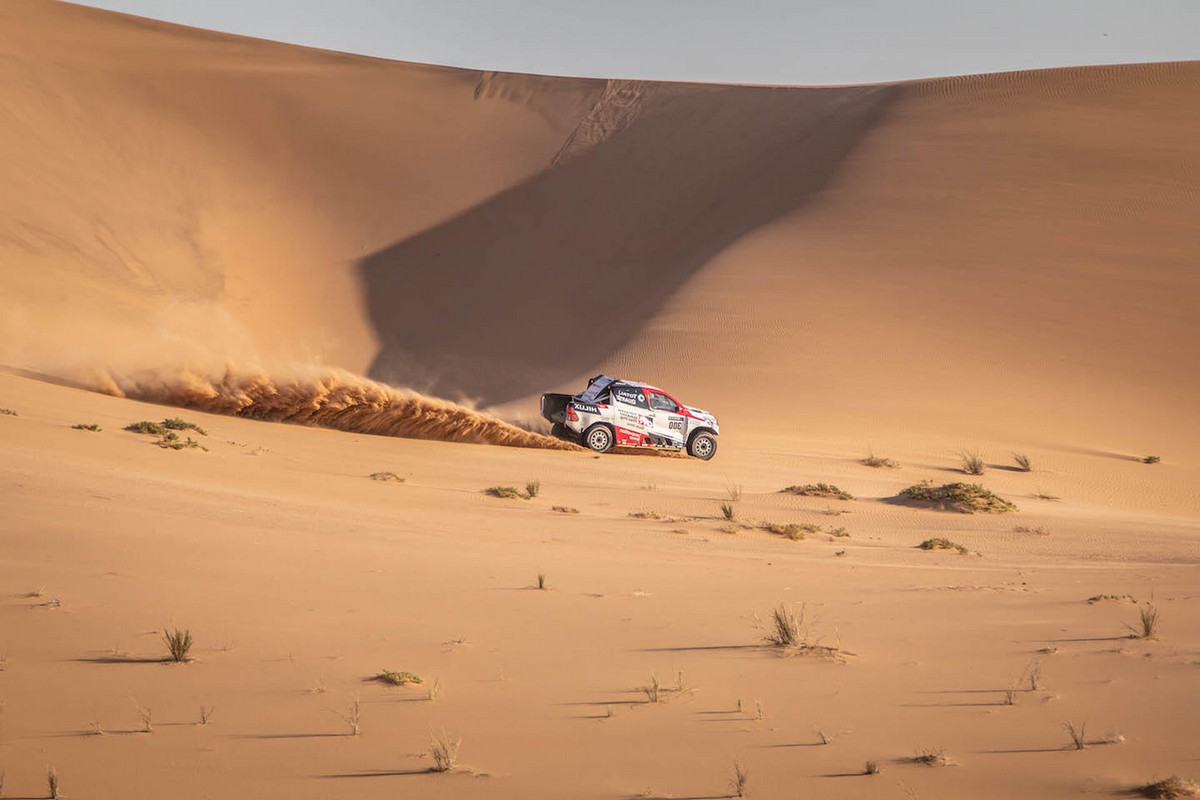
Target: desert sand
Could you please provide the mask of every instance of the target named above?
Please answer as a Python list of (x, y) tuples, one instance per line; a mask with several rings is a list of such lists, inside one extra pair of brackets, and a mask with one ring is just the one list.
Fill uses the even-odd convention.
[[(898, 798), (1119, 796), (1171, 775), (1200, 779), (1200, 376), (1200, 190), (1200, 63), (1077, 68), (866, 86), (801, 88), (668, 84), (498, 74), (375, 60), (211, 33), (44, 0), (7, 0), (0, 16), (0, 630), (0, 795), (45, 798), (51, 768), (65, 797), (709, 798), (730, 796), (739, 764), (748, 797)], [(542, 436), (537, 394), (576, 389), (601, 370), (655, 383), (721, 417), (720, 453), (710, 463), (671, 455), (593, 454)], [(905, 500), (903, 488), (976, 482), (1016, 505), (1009, 513), (962, 513)], [(179, 451), (125, 427), (180, 417), (204, 430), (178, 430)], [(800, 620), (800, 644), (783, 648), (764, 641), (780, 605)], [(186, 663), (168, 663), (163, 634), (179, 627), (195, 637)], [(452, 770), (435, 772), (432, 739), (462, 743)], [(783, 488), (831, 483), (852, 498), (796, 496)], [(376, 679), (383, 670), (414, 672), (422, 681), (394, 687)], [(983, 475), (963, 474), (962, 452), (981, 454)], [(485, 490), (506, 485), (537, 496), (500, 499)], [(966, 551), (918, 548), (941, 537)], [(1084, 728), (1077, 751), (1065, 723)]]

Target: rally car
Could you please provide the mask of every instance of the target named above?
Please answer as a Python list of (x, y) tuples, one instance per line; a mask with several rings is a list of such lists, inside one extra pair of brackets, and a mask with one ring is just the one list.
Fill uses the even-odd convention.
[(553, 424), (552, 432), (555, 436), (581, 444), (596, 452), (607, 452), (615, 446), (685, 450), (690, 455), (707, 461), (716, 453), (719, 428), (716, 418), (707, 412), (681, 404), (664, 391), (644, 383), (617, 379), (605, 374), (591, 379), (587, 388), (577, 395), (549, 393), (541, 395), (541, 414)]

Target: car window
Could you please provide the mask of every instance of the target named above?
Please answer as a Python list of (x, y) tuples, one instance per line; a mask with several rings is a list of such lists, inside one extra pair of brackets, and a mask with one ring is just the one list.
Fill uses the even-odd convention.
[(626, 384), (614, 384), (612, 388), (612, 395), (615, 400), (620, 403), (641, 408), (647, 408), (647, 401), (645, 392), (639, 387)]
[(677, 404), (664, 395), (654, 392), (647, 392), (650, 406), (653, 410), (668, 411), (672, 412), (677, 410)]

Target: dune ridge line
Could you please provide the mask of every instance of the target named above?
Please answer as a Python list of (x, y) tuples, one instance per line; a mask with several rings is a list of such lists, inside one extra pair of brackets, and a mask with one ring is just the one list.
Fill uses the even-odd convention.
[(395, 388), (337, 369), (322, 369), (281, 379), (261, 370), (241, 370), (229, 366), (218, 378), (187, 367), (168, 372), (160, 370), (141, 372), (128, 377), (102, 374), (87, 382), (89, 387), (109, 395), (233, 416), (335, 429), (342, 431), (420, 439), (545, 449), (571, 450), (577, 447), (545, 435), (527, 431), (487, 413), (407, 389)]

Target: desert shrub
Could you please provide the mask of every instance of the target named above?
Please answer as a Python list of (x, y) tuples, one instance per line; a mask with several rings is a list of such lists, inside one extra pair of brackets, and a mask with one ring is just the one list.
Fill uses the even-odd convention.
[(984, 463), (981, 456), (977, 453), (972, 451), (962, 451), (959, 455), (962, 470), (965, 474), (978, 476), (984, 474)]
[(517, 488), (509, 486), (493, 486), (485, 490), (485, 493), (491, 496), (504, 499), (525, 499), (525, 496)]
[(207, 432), (202, 428), (194, 423), (188, 422), (180, 418), (170, 418), (162, 421), (161, 426), (167, 429), (177, 431), (190, 430), (196, 432), (197, 434), (207, 436)]
[(391, 482), (404, 482), (405, 479), (390, 471), (385, 471), (383, 472), (376, 472), (369, 475), (370, 479), (378, 481)]
[(733, 767), (733, 772), (730, 779), (730, 788), (732, 796), (738, 798), (744, 798), (748, 779), (748, 772), (739, 762), (735, 761)]
[(207, 448), (189, 436), (186, 440), (180, 439), (177, 433), (168, 430), (156, 443), (161, 448), (174, 450), (195, 449), (199, 449), (207, 452)]
[(558, 513), (571, 514), (578, 514), (580, 513), (579, 509), (571, 507), (561, 506), (553, 506), (551, 510)]
[(736, 514), (735, 507), (729, 502), (722, 502), (720, 505), (720, 510), (723, 518), (728, 521), (734, 521)]
[(791, 540), (803, 540), (806, 533), (810, 533), (818, 531), (820, 526), (810, 525), (804, 525), (793, 523), (774, 523), (766, 522), (759, 525), (759, 528), (770, 533), (782, 536)]
[(969, 551), (966, 547), (956, 543), (948, 539), (940, 537), (928, 539), (917, 546), (921, 549), (930, 551), (937, 550), (946, 550), (955, 551), (962, 555), (966, 555)]
[(867, 457), (861, 460), (862, 465), (874, 468), (883, 468), (894, 469), (899, 468), (900, 464), (892, 459), (877, 456), (872, 450)]
[(164, 630), (162, 636), (169, 653), (168, 661), (182, 663), (190, 660), (190, 653), (193, 643), (193, 639), (190, 629), (182, 629), (176, 628), (172, 630)]
[(832, 527), (827, 530), (828, 535), (834, 538), (849, 538), (850, 536), (849, 532), (843, 527)]
[(818, 497), (831, 499), (852, 500), (853, 496), (848, 492), (832, 484), (817, 483), (815, 484), (795, 485), (784, 488), (780, 492), (803, 496)]
[(1020, 471), (1028, 472), (1032, 471), (1032, 463), (1030, 458), (1028, 455), (1021, 453), (1013, 453), (1014, 460)]
[(1154, 639), (1157, 635), (1159, 619), (1159, 611), (1153, 602), (1147, 602), (1144, 606), (1139, 609), (1139, 614), (1138, 627), (1129, 626), (1134, 638), (1149, 639)]
[(9, 408), (0, 408), (0, 416), (11, 416), (15, 417), (18, 416), (18, 412), (16, 410)]
[(1148, 455), (1143, 458), (1142, 462), (1146, 464), (1158, 464), (1161, 460), (1160, 456), (1156, 455)]
[(444, 732), (439, 736), (432, 736), (430, 748), (431, 755), (435, 761), (431, 771), (438, 773), (444, 773), (450, 771), (456, 766), (462, 739), (451, 737)]
[(1183, 798), (1189, 798), (1200, 797), (1200, 783), (1184, 779), (1178, 776), (1171, 776), (1167, 778), (1143, 785), (1137, 789), (1139, 795), (1156, 800), (1179, 800)]
[(545, 573), (539, 572), (536, 576), (536, 588), (540, 590), (544, 590), (547, 588), (546, 579), (547, 577)]
[(124, 430), (136, 433), (162, 436), (168, 433), (168, 429), (161, 424), (149, 421), (140, 421), (126, 426)]
[(77, 430), (84, 430), (94, 432), (100, 432), (101, 430), (100, 426), (96, 424), (89, 424), (79, 423), (72, 426), (72, 429)]
[(920, 749), (912, 759), (913, 763), (921, 764), (927, 766), (946, 766), (953, 763), (947, 756), (943, 748)]
[(384, 670), (374, 676), (374, 680), (392, 686), (402, 686), (410, 684), (423, 684), (423, 679), (414, 673), (406, 671), (400, 671)]
[(630, 512), (628, 516), (637, 519), (658, 520), (662, 517), (657, 513), (653, 511), (641, 511), (637, 512)]
[(1086, 748), (1086, 722), (1082, 723), (1078, 726), (1071, 722), (1067, 722), (1062, 725), (1068, 733), (1073, 749), (1077, 750), (1082, 750)]
[(764, 642), (777, 647), (792, 647), (798, 645), (801, 640), (801, 622), (785, 604), (780, 604), (772, 613), (771, 621), (764, 636)]
[(880, 770), (878, 763), (873, 760), (867, 760), (864, 765), (863, 774), (868, 775), (872, 775), (879, 774)]
[(978, 484), (969, 484), (958, 482), (935, 487), (930, 482), (926, 481), (904, 489), (899, 495), (910, 500), (931, 503), (942, 509), (947, 509), (965, 513), (1001, 513), (1018, 510), (1016, 505), (995, 494)]
[(525, 483), (525, 493), (526, 499), (531, 499), (537, 497), (540, 492), (541, 483), (539, 479), (534, 479)]

